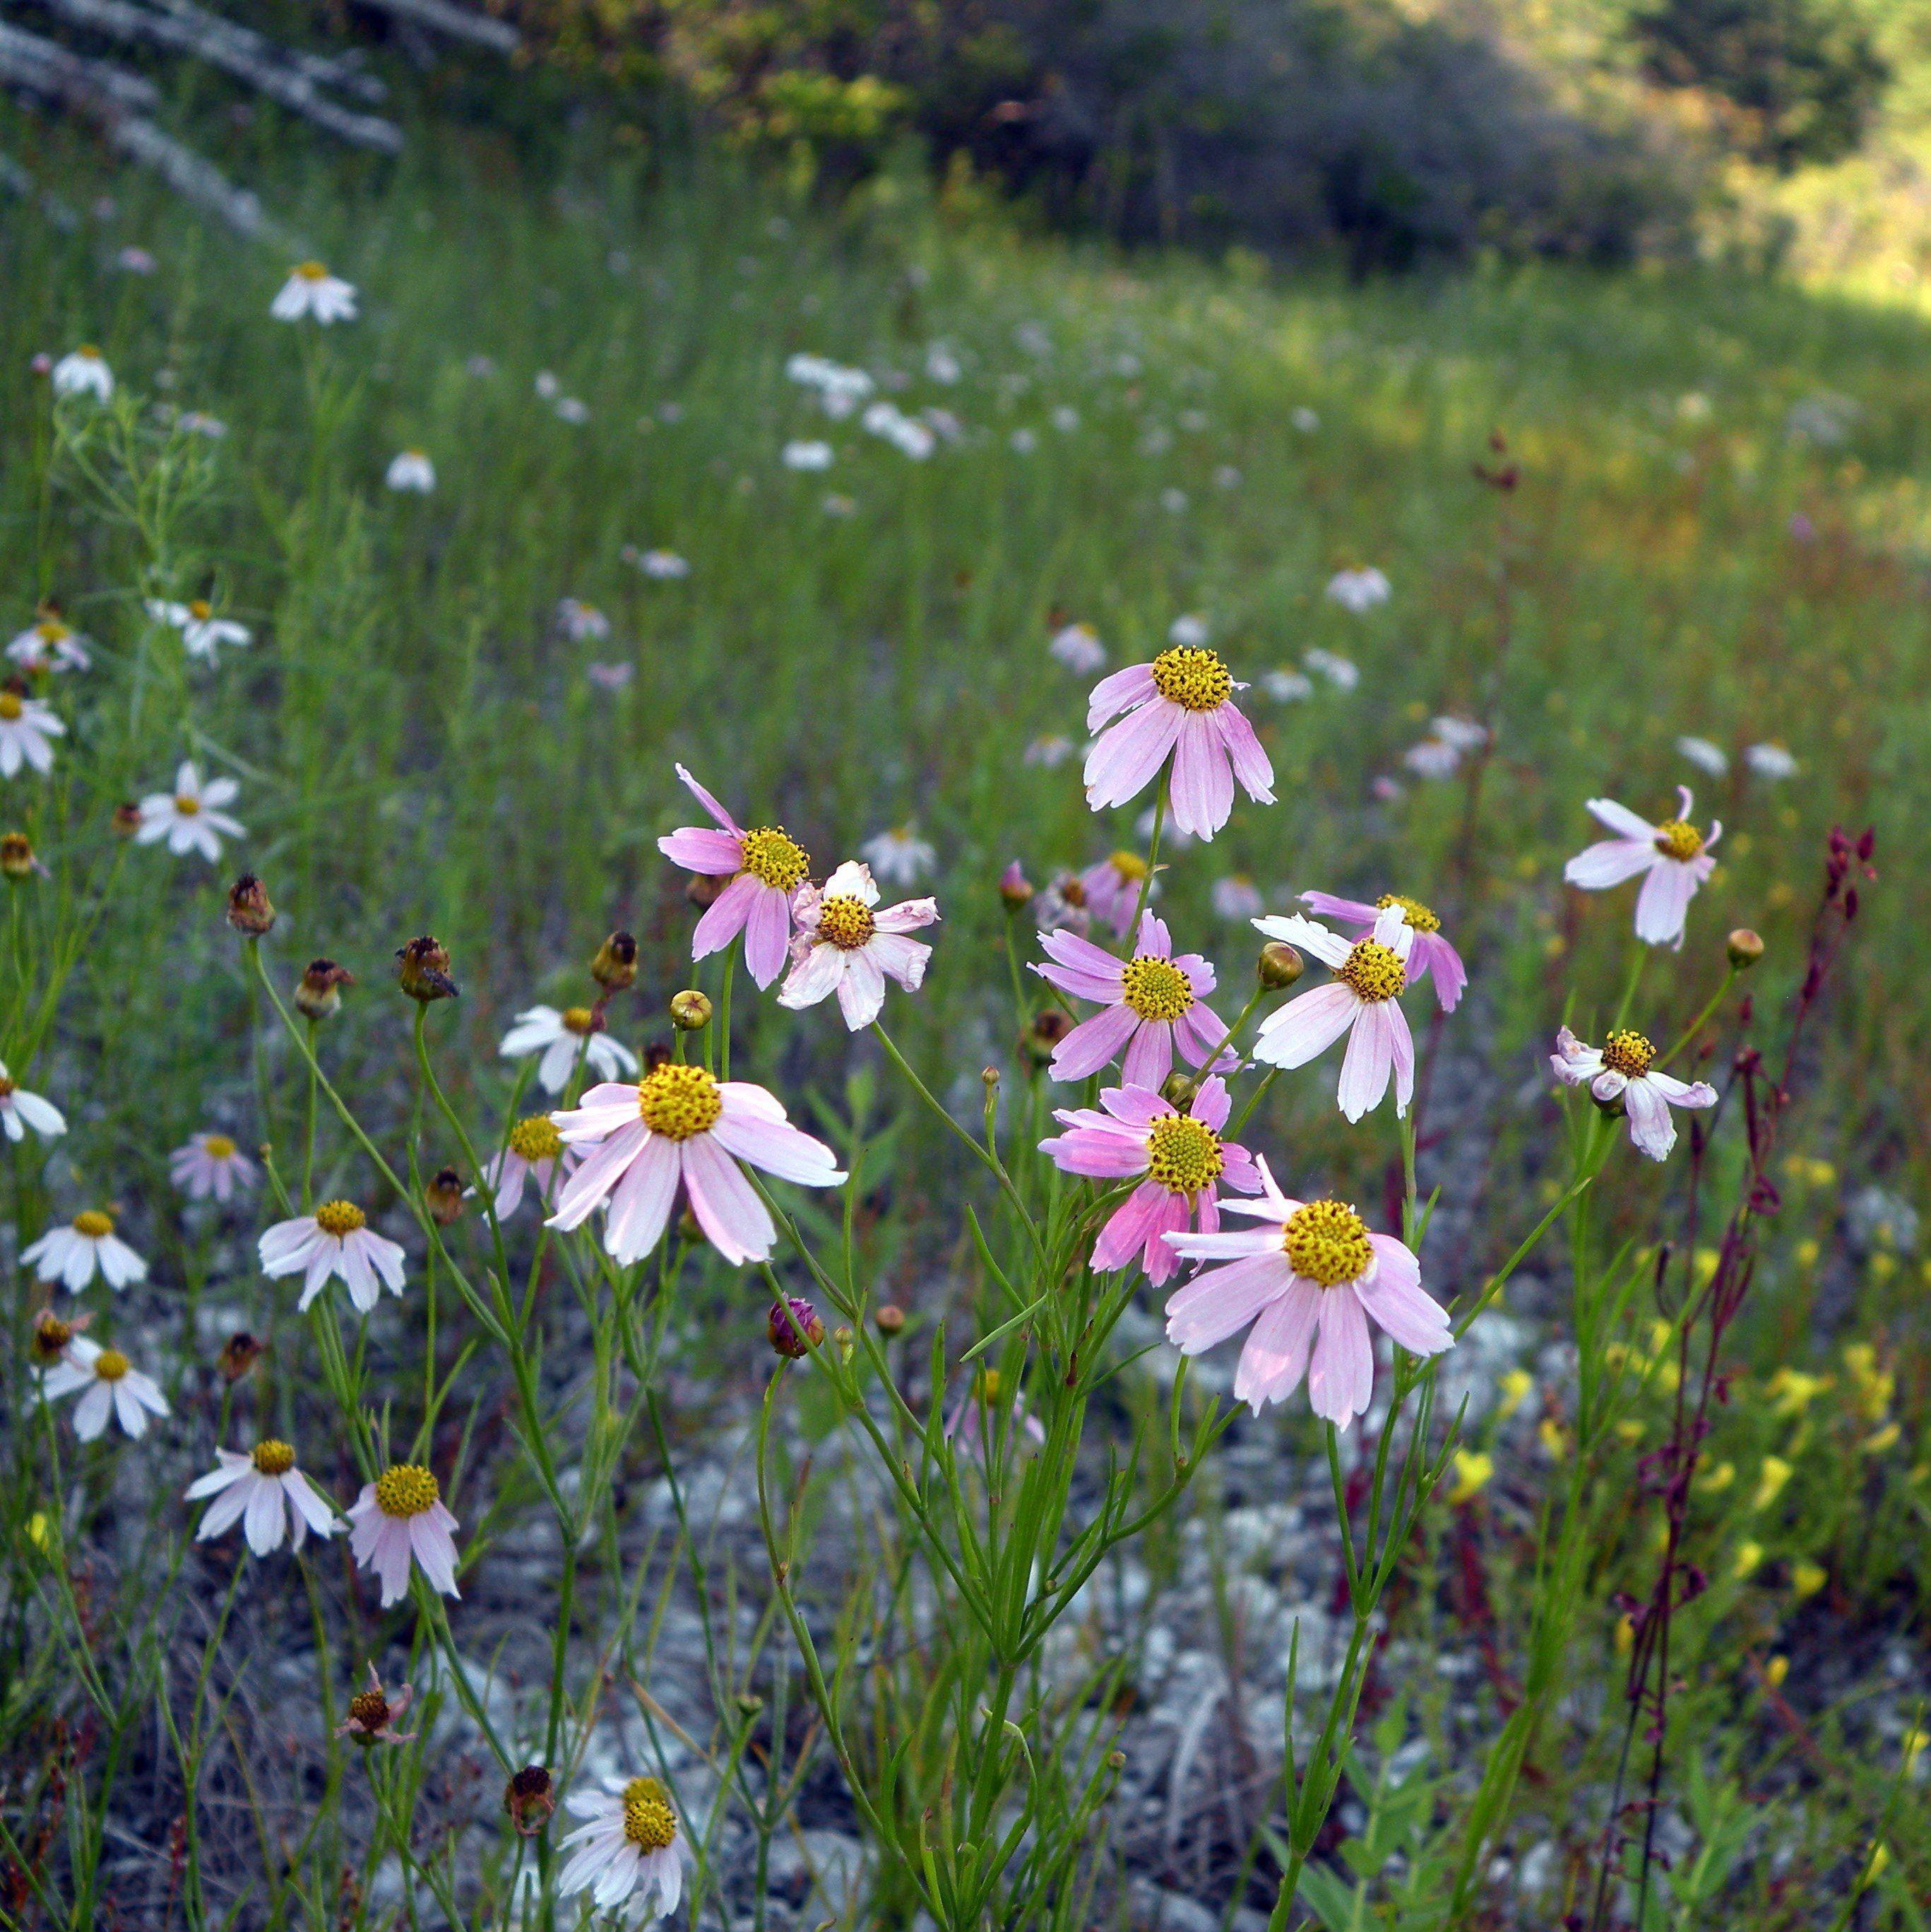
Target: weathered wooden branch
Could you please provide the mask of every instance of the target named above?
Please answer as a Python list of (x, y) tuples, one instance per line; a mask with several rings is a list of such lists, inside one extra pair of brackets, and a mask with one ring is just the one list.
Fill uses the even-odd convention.
[(193, 0), (151, 0), (158, 10), (228, 36), (235, 45), (250, 50), (263, 59), (280, 58), (320, 86), (333, 87), (367, 101), (381, 101), (388, 91), (381, 80), (364, 67), (364, 50), (354, 46), (338, 55), (293, 46), (283, 46), (253, 29), (210, 11)]
[(514, 25), (453, 4), (453, 0), (361, 0), (361, 4), (432, 31), (506, 53), (514, 52), (520, 44), (521, 36)]

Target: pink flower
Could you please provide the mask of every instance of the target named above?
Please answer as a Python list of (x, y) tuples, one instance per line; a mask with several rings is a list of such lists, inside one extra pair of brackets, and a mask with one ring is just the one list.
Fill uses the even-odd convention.
[(1179, 1261), (1162, 1238), (1196, 1225), (1201, 1232), (1216, 1232), (1219, 1226), (1217, 1183), (1252, 1194), (1261, 1185), (1252, 1157), (1245, 1149), (1220, 1139), (1232, 1104), (1224, 1081), (1211, 1076), (1203, 1082), (1188, 1113), (1183, 1113), (1150, 1088), (1137, 1086), (1104, 1089), (1099, 1096), (1102, 1112), (1085, 1109), (1057, 1110), (1054, 1117), (1071, 1131), (1039, 1144), (1061, 1170), (1105, 1180), (1144, 1177), (1104, 1226), (1094, 1246), (1091, 1265), (1102, 1272), (1124, 1268), (1138, 1257), (1152, 1284), (1160, 1286), (1174, 1273)]
[(790, 908), (793, 895), (810, 869), (808, 856), (780, 826), (742, 829), (721, 804), (679, 764), (676, 773), (716, 821), (716, 828), (682, 827), (658, 839), (659, 849), (676, 864), (691, 872), (712, 876), (730, 875), (730, 882), (700, 920), (693, 936), (692, 957), (694, 961), (724, 949), (743, 932), (747, 967), (760, 988), (768, 987), (786, 966), (791, 928)]
[(1398, 1118), (1405, 1114), (1414, 1092), (1414, 1041), (1399, 998), (1408, 984), (1407, 962), (1416, 935), (1398, 904), (1378, 912), (1371, 934), (1351, 942), (1301, 914), (1256, 919), (1252, 925), (1266, 936), (1297, 946), (1333, 970), (1335, 980), (1293, 999), (1262, 1021), (1254, 1052), (1256, 1059), (1288, 1069), (1306, 1064), (1345, 1034), (1351, 1034), (1340, 1073), (1337, 1096), (1342, 1114), (1352, 1122), (1380, 1103), (1393, 1076)]
[(796, 1010), (815, 1004), (835, 991), (847, 1028), (855, 1031), (871, 1024), (880, 1016), (888, 976), (910, 992), (921, 985), (931, 947), (905, 935), (938, 920), (935, 901), (928, 896), (874, 911), (880, 892), (867, 866), (848, 861), (838, 868), (822, 890), (808, 884), (799, 888), (793, 909), (799, 928), (792, 944), (795, 963), (778, 997), (780, 1005)]
[(1636, 936), (1649, 944), (1681, 948), (1688, 904), (1715, 867), (1711, 850), (1721, 834), (1721, 821), (1713, 821), (1707, 836), (1688, 820), (1694, 799), (1689, 788), (1679, 786), (1680, 816), (1652, 825), (1616, 802), (1600, 798), (1588, 801), (1588, 810), (1618, 836), (1592, 845), (1567, 862), (1564, 874), (1568, 884), (1595, 890), (1615, 886), (1642, 874), (1645, 875), (1636, 909)]
[(1051, 1066), (1051, 1076), (1063, 1082), (1085, 1078), (1123, 1053), (1126, 1084), (1157, 1090), (1172, 1069), (1175, 1045), (1189, 1064), (1198, 1067), (1214, 1060), (1224, 1048), (1227, 1028), (1201, 1000), (1216, 986), (1214, 968), (1198, 953), (1173, 956), (1168, 928), (1150, 911), (1143, 916), (1135, 956), (1125, 962), (1063, 928), (1045, 934), (1041, 942), (1052, 964), (1033, 965), (1032, 970), (1073, 997), (1099, 1003), (1106, 1010), (1075, 1026), (1057, 1046)]
[(386, 1608), (407, 1592), (412, 1561), (439, 1594), (460, 1598), (455, 1575), (457, 1554), (451, 1533), (460, 1524), (441, 1499), (439, 1485), (432, 1472), (421, 1465), (391, 1466), (373, 1483), (366, 1484), (348, 1511), (351, 1552), (358, 1567), (373, 1570), (380, 1582), (380, 1603)]
[[(1131, 930), (1140, 907), (1141, 894), (1148, 873), (1147, 862), (1135, 852), (1118, 850), (1078, 875), (1087, 912), (1111, 926), (1117, 938), (1123, 939)], [(1146, 890), (1149, 902), (1158, 890), (1156, 885)]]
[(1230, 700), (1236, 686), (1219, 654), (1205, 649), (1177, 646), (1162, 652), (1150, 664), (1128, 667), (1102, 680), (1090, 694), (1087, 728), (1095, 732), (1117, 716), (1120, 720), (1102, 732), (1089, 754), (1084, 772), (1089, 805), (1096, 811), (1126, 802), (1153, 781), (1170, 752), (1174, 754), (1171, 788), (1174, 820), (1180, 830), (1210, 840), (1231, 814), (1234, 778), (1256, 802), (1273, 802), (1272, 766), (1247, 720)]
[(1357, 939), (1373, 929), (1381, 912), (1392, 907), (1400, 911), (1413, 936), (1407, 959), (1409, 985), (1416, 985), (1433, 972), (1438, 1003), (1444, 1012), (1455, 1010), (1467, 985), (1467, 972), (1455, 948), (1441, 933), (1439, 919), (1432, 910), (1417, 900), (1402, 894), (1385, 894), (1372, 904), (1316, 891), (1301, 893), (1301, 901), (1320, 914), (1353, 930), (1349, 936)]
[(1431, 1357), (1453, 1346), (1447, 1314), (1421, 1287), (1419, 1261), (1399, 1239), (1372, 1232), (1354, 1208), (1332, 1200), (1303, 1203), (1282, 1196), (1264, 1161), (1256, 1162), (1264, 1191), (1259, 1201), (1228, 1202), (1228, 1210), (1253, 1216), (1261, 1225), (1246, 1231), (1167, 1236), (1178, 1255), (1216, 1262), (1168, 1300), (1167, 1337), (1186, 1355), (1200, 1354), (1252, 1323), (1237, 1369), (1234, 1395), (1259, 1412), (1267, 1402), (1283, 1401), (1306, 1376), (1315, 1414), (1342, 1427), (1368, 1408), (1372, 1389), (1373, 1344), (1369, 1319), (1411, 1354)]
[(1639, 1150), (1656, 1161), (1665, 1160), (1675, 1143), (1676, 1131), (1669, 1110), (1672, 1106), (1690, 1110), (1714, 1106), (1719, 1096), (1713, 1087), (1705, 1082), (1686, 1083), (1651, 1069), (1656, 1048), (1645, 1036), (1628, 1028), (1612, 1030), (1600, 1049), (1587, 1046), (1565, 1025), (1560, 1029), (1550, 1064), (1558, 1078), (1567, 1086), (1588, 1083), (1593, 1097), (1606, 1108), (1621, 1101), (1627, 1118), (1631, 1141)]
[(581, 1225), (598, 1205), (608, 1203), (605, 1248), (619, 1264), (629, 1264), (651, 1252), (663, 1233), (681, 1181), (699, 1223), (714, 1246), (733, 1264), (767, 1259), (776, 1238), (771, 1216), (738, 1163), (742, 1161), (801, 1185), (828, 1186), (845, 1180), (831, 1148), (789, 1124), (783, 1106), (764, 1088), (748, 1082), (719, 1082), (700, 1066), (667, 1063), (651, 1070), (640, 1083), (599, 1084), (585, 1094), (580, 1108), (552, 1116), (565, 1144), (587, 1150), (582, 1164), (566, 1183), (547, 1225), (568, 1231)]

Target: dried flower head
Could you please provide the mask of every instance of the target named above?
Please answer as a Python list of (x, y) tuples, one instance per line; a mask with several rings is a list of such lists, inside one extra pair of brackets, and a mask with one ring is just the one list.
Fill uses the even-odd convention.
[(412, 1688), (404, 1683), (392, 1697), (385, 1693), (372, 1662), (369, 1666), (370, 1688), (354, 1695), (350, 1700), (347, 1720), (336, 1729), (337, 1736), (349, 1736), (365, 1749), (379, 1744), (400, 1744), (412, 1742), (416, 1734), (397, 1732), (393, 1727), (404, 1716), (412, 1700)]
[(317, 958), (309, 963), (296, 987), (293, 998), (297, 1009), (310, 1020), (319, 1021), (333, 1016), (340, 1007), (340, 988), (354, 983), (354, 976), (346, 969), (327, 958)]
[(237, 1330), (225, 1341), (217, 1358), (217, 1369), (224, 1380), (233, 1383), (247, 1374), (265, 1351), (265, 1345), (247, 1330)]
[(590, 964), (591, 976), (610, 994), (628, 989), (635, 981), (637, 971), (637, 944), (634, 936), (625, 930), (613, 932), (603, 943)]
[(276, 914), (264, 886), (257, 876), (250, 872), (240, 874), (229, 890), (225, 915), (231, 927), (246, 936), (256, 938), (267, 933), (275, 922)]
[(520, 1834), (527, 1836), (537, 1833), (555, 1810), (556, 1798), (551, 1775), (547, 1766), (534, 1763), (524, 1766), (512, 1774), (505, 1786), (504, 1810)]
[(450, 1226), (461, 1216), (464, 1207), (465, 1184), (460, 1172), (453, 1166), (445, 1166), (438, 1170), (424, 1186), (425, 1204), (432, 1219), (440, 1226)]
[(25, 833), (12, 831), (0, 836), (0, 874), (13, 880), (22, 880), (36, 871), (37, 863), (31, 839)]
[(405, 994), (423, 1004), (458, 996), (459, 989), (448, 975), (450, 956), (446, 949), (433, 936), (424, 934), (412, 940), (396, 951), (395, 957), (398, 963), (398, 982)]
[(111, 824), (112, 832), (119, 838), (133, 838), (141, 829), (142, 820), (139, 804), (130, 801), (125, 801), (116, 806), (112, 815)]

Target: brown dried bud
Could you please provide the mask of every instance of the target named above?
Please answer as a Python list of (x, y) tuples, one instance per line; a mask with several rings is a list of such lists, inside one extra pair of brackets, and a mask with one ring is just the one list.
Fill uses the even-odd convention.
[(907, 1318), (904, 1311), (895, 1304), (886, 1303), (880, 1305), (874, 1312), (874, 1318), (875, 1325), (880, 1333), (888, 1338), (897, 1336), (905, 1328)]
[(634, 982), (637, 973), (637, 944), (633, 935), (622, 929), (613, 932), (605, 939), (589, 968), (592, 977), (610, 994), (626, 990)]
[(425, 1204), (432, 1219), (440, 1226), (448, 1227), (459, 1219), (464, 1210), (465, 1190), (462, 1174), (452, 1166), (440, 1168), (424, 1186)]
[(247, 1374), (265, 1350), (265, 1346), (247, 1330), (240, 1330), (229, 1336), (217, 1357), (217, 1370), (225, 1380), (233, 1383)]
[(505, 1784), (503, 1803), (505, 1813), (520, 1834), (527, 1836), (539, 1832), (555, 1809), (556, 1800), (550, 1772), (541, 1764), (529, 1764), (516, 1772)]
[(1743, 971), (1755, 965), (1763, 956), (1766, 945), (1761, 935), (1752, 928), (1740, 928), (1730, 932), (1726, 941), (1727, 957), (1732, 968)]
[(1021, 1048), (1029, 1059), (1041, 1066), (1049, 1061), (1059, 1042), (1072, 1030), (1072, 1018), (1061, 1009), (1049, 1006), (1039, 1011), (1021, 1037)]
[(712, 1003), (704, 993), (695, 988), (686, 988), (673, 995), (668, 1006), (673, 1024), (682, 1031), (698, 1032), (709, 1024), (712, 1016)]
[(424, 1005), (439, 1000), (457, 997), (459, 990), (448, 974), (451, 958), (446, 949), (431, 935), (418, 936), (397, 950), (395, 957), (398, 963), (398, 984), (407, 996)]
[(36, 870), (37, 863), (31, 839), (25, 833), (10, 832), (0, 836), (0, 874), (16, 882), (28, 877)]
[(643, 1069), (646, 1073), (671, 1063), (673, 1057), (671, 1047), (664, 1041), (658, 1040), (646, 1043), (643, 1055)]
[(311, 961), (298, 983), (293, 998), (297, 1009), (312, 1021), (319, 1021), (333, 1016), (340, 1006), (340, 987), (354, 983), (354, 976), (346, 969), (326, 958), (319, 958)]
[(767, 1336), (773, 1352), (787, 1359), (799, 1360), (824, 1342), (826, 1332), (823, 1323), (810, 1301), (799, 1298), (787, 1297), (772, 1303), (767, 1318)]
[(247, 937), (258, 938), (270, 931), (277, 917), (265, 886), (256, 874), (245, 872), (236, 879), (228, 895), (225, 917), (232, 928)]
[(62, 1321), (49, 1310), (43, 1310), (36, 1321), (30, 1348), (34, 1364), (44, 1368), (58, 1362), (76, 1331), (85, 1326), (88, 1318), (83, 1316), (73, 1321)]
[(1278, 940), (1268, 942), (1261, 950), (1257, 962), (1257, 974), (1262, 986), (1271, 990), (1281, 990), (1294, 985), (1303, 975), (1305, 968), (1302, 956), (1291, 945)]
[(706, 909), (716, 901), (730, 880), (727, 876), (692, 874), (688, 879), (685, 889), (686, 900), (695, 908)]
[(111, 820), (112, 830), (116, 836), (124, 838), (132, 838), (140, 829), (142, 820), (138, 804), (130, 802), (123, 802), (115, 807)]

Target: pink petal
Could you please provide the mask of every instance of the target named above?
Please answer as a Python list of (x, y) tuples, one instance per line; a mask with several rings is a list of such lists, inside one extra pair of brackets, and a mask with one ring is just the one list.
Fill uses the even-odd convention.
[(1567, 862), (1564, 877), (1569, 884), (1585, 889), (1600, 890), (1619, 884), (1651, 867), (1660, 856), (1651, 838), (1639, 841), (1617, 839), (1595, 843)]
[(1251, 798), (1257, 802), (1274, 802), (1273, 767), (1249, 722), (1231, 702), (1225, 702), (1209, 715), (1225, 746), (1235, 776)]
[(1587, 801), (1587, 810), (1621, 839), (1644, 842), (1653, 849), (1657, 828), (1613, 800), (1594, 799)]
[(1168, 700), (1156, 698), (1107, 730), (1090, 752), (1084, 772), (1088, 805), (1096, 811), (1123, 803), (1134, 797), (1155, 777), (1178, 737), (1186, 712)]
[(1664, 1160), (1672, 1149), (1678, 1136), (1665, 1098), (1648, 1078), (1640, 1078), (1628, 1082), (1623, 1092), (1632, 1143), (1642, 1153), (1657, 1161)]
[(1363, 1004), (1350, 986), (1337, 982), (1299, 995), (1263, 1022), (1255, 1051), (1257, 1059), (1290, 1070), (1306, 1064), (1348, 1031)]
[(1375, 1264), (1368, 1279), (1354, 1283), (1354, 1292), (1375, 1322), (1397, 1343), (1413, 1354), (1428, 1357), (1451, 1347), (1453, 1338), (1447, 1313), (1421, 1286), (1419, 1262), (1403, 1244), (1388, 1234), (1371, 1234), (1369, 1238), (1375, 1254)]
[(746, 872), (734, 878), (701, 916), (693, 934), (691, 957), (694, 962), (727, 948), (743, 929), (760, 894), (766, 890), (754, 876)]
[(1227, 1265), (1209, 1269), (1170, 1298), (1165, 1306), (1167, 1340), (1187, 1355), (1197, 1354), (1219, 1343), (1253, 1321), (1261, 1311), (1287, 1292), (1292, 1276), (1277, 1244), (1270, 1244), (1269, 1251), (1235, 1260)]
[(777, 1232), (768, 1212), (747, 1178), (711, 1134), (705, 1132), (685, 1141), (682, 1146), (684, 1176), (693, 1211), (710, 1241), (726, 1260), (735, 1264), (768, 1259)]
[(1226, 747), (1205, 712), (1186, 712), (1179, 731), (1171, 785), (1174, 822), (1180, 830), (1207, 842), (1226, 824), (1232, 808), (1234, 782)]
[(1684, 941), (1687, 909), (1699, 886), (1697, 874), (1690, 865), (1660, 856), (1639, 894), (1635, 916), (1635, 929), (1637, 937), (1651, 944), (1671, 944), (1680, 949)]
[(1322, 1292), (1303, 1282), (1296, 1282), (1259, 1317), (1241, 1353), (1233, 1389), (1236, 1401), (1248, 1402), (1258, 1414), (1268, 1402), (1282, 1401), (1300, 1382), (1306, 1370), (1309, 1350), (1321, 1306)]
[(745, 962), (754, 981), (760, 988), (768, 988), (784, 970), (788, 958), (791, 927), (789, 896), (778, 888), (754, 880), (755, 895), (751, 900), (745, 928)]
[(1057, 1046), (1049, 1069), (1053, 1078), (1061, 1082), (1084, 1079), (1109, 1064), (1123, 1049), (1140, 1024), (1139, 1016), (1123, 1004), (1108, 1007), (1074, 1028)]
[(623, 1173), (652, 1136), (642, 1119), (634, 1118), (596, 1147), (573, 1174), (560, 1193), (547, 1225), (566, 1231), (580, 1226), (615, 1186)]
[(677, 1144), (653, 1134), (611, 1192), (604, 1235), (606, 1250), (621, 1265), (631, 1265), (654, 1252), (667, 1225), (681, 1170)]
[(1365, 1311), (1356, 1295), (1344, 1289), (1324, 1291), (1321, 1294), (1319, 1330), (1308, 1376), (1309, 1401), (1316, 1414), (1343, 1426), (1366, 1408), (1372, 1392), (1372, 1346)]
[[(1141, 1021), (1126, 1048), (1123, 1065), (1123, 1077), (1129, 1084), (1158, 1088), (1172, 1070), (1174, 1028), (1171, 1022), (1147, 1021)], [(1114, 1010), (1131, 1013), (1132, 1009), (1123, 1007)]]
[[(1169, 1221), (1167, 1204), (1174, 1198), (1165, 1189), (1150, 1180), (1137, 1187), (1114, 1213), (1101, 1231), (1093, 1250), (1092, 1266), (1099, 1271), (1111, 1272), (1131, 1264), (1165, 1226), (1184, 1226), (1184, 1213), (1177, 1222)], [(1170, 1266), (1177, 1265), (1177, 1258), (1167, 1256)]]
[(684, 870), (709, 875), (730, 874), (737, 872), (744, 864), (742, 842), (729, 832), (705, 828), (686, 827), (658, 838), (658, 850)]
[(1433, 973), (1439, 1006), (1443, 1012), (1452, 1012), (1456, 1006), (1468, 983), (1466, 970), (1455, 947), (1438, 933), (1417, 935), (1411, 956), (1411, 984)]
[(1123, 1178), (1144, 1172), (1149, 1161), (1144, 1132), (1118, 1129), (1111, 1131), (1081, 1129), (1042, 1141), (1038, 1146), (1063, 1171), (1094, 1178)]
[(1306, 891), (1300, 895), (1300, 901), (1322, 916), (1364, 927), (1372, 927), (1378, 915), (1378, 908), (1366, 902), (1345, 898), (1321, 891)]
[(1224, 1080), (1217, 1076), (1210, 1076), (1201, 1082), (1189, 1109), (1190, 1115), (1217, 1134), (1224, 1128), (1231, 1110), (1231, 1096)]
[(716, 798), (700, 784), (682, 764), (674, 766), (677, 776), (713, 818), (719, 826), (731, 833), (741, 836), (742, 830)]
[(1129, 706), (1144, 701), (1156, 691), (1150, 664), (1141, 664), (1126, 667), (1101, 680), (1090, 694), (1087, 728), (1089, 732), (1096, 731), (1110, 718)]
[(726, 1152), (780, 1178), (800, 1184), (817, 1186), (839, 1185), (847, 1178), (832, 1148), (784, 1120), (781, 1113), (775, 1119), (757, 1110), (747, 1110), (733, 1102), (732, 1094), (738, 1083), (727, 1083), (724, 1088), (727, 1106), (709, 1134)]
[(1165, 922), (1149, 909), (1141, 916), (1138, 939), (1135, 948), (1135, 956), (1144, 956), (1171, 960), (1173, 956), (1170, 929)]

